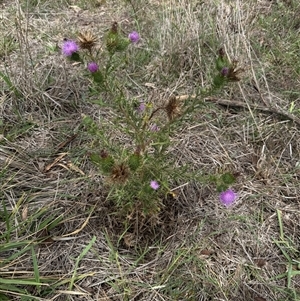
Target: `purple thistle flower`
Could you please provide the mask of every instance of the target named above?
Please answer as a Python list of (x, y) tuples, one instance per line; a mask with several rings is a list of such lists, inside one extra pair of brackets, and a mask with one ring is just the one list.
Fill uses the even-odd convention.
[(150, 182), (150, 187), (155, 190), (157, 190), (160, 186), (157, 181), (153, 180)]
[(227, 76), (229, 72), (229, 68), (227, 67), (223, 67), (221, 71), (222, 76)]
[(133, 43), (137, 43), (140, 39), (140, 37), (138, 33), (139, 32), (134, 31), (132, 32), (128, 35), (129, 40)]
[(146, 104), (142, 102), (141, 102), (138, 107), (138, 112), (142, 113), (146, 108)]
[(220, 200), (223, 205), (227, 207), (231, 206), (233, 204), (237, 197), (237, 195), (233, 190), (229, 189), (221, 193), (220, 194)]
[(87, 67), (90, 72), (93, 73), (97, 72), (99, 68), (97, 63), (95, 62), (91, 62), (89, 63), (88, 63)]
[(79, 50), (79, 48), (75, 41), (69, 40), (68, 40), (64, 42), (62, 46), (62, 53), (66, 56), (73, 56), (71, 55)]
[(160, 129), (156, 124), (152, 124), (150, 127), (150, 131), (154, 132), (158, 132)]

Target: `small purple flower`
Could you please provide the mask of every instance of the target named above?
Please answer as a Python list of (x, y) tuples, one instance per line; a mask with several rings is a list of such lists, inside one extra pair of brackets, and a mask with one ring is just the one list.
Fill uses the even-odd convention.
[(73, 56), (71, 55), (79, 50), (79, 48), (75, 41), (69, 40), (68, 40), (64, 42), (62, 46), (62, 53), (66, 56)]
[(150, 187), (155, 190), (157, 190), (160, 186), (157, 181), (153, 180), (150, 182)]
[(227, 67), (223, 67), (221, 71), (222, 76), (227, 76), (229, 72), (229, 68)]
[(156, 124), (152, 124), (150, 127), (150, 131), (154, 132), (158, 132), (160, 129)]
[(142, 102), (139, 104), (137, 111), (138, 109), (138, 112), (142, 113), (146, 108), (146, 104)]
[(93, 73), (97, 72), (99, 68), (97, 63), (95, 62), (91, 62), (89, 63), (88, 63), (87, 67), (90, 72)]
[(138, 33), (139, 32), (134, 31), (132, 32), (128, 35), (129, 40), (133, 43), (137, 43), (140, 39), (140, 37)]
[(223, 205), (227, 207), (231, 206), (233, 204), (237, 197), (237, 195), (233, 190), (229, 189), (220, 194), (220, 200)]

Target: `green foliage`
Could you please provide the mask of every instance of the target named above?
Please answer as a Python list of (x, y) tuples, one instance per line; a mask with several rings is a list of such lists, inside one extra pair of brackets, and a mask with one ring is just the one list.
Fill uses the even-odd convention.
[(5, 82), (11, 92), (12, 91), (15, 95), (17, 97), (21, 97), (22, 95), (22, 94), (16, 87), (13, 83), (9, 75), (6, 73), (0, 71), (0, 78)]
[(4, 56), (8, 55), (13, 51), (17, 49), (17, 45), (16, 40), (11, 34), (5, 34), (0, 41), (0, 58), (4, 57)]
[(8, 125), (7, 128), (4, 129), (6, 133), (5, 134), (6, 139), (13, 141), (27, 133), (33, 129), (36, 125), (33, 123), (29, 121), (25, 121), (14, 125)]
[(222, 76), (221, 74), (217, 74), (214, 78), (213, 81), (213, 86), (214, 84), (215, 88), (219, 88), (223, 86), (224, 86), (224, 85), (226, 82), (226, 77)]
[(216, 60), (216, 69), (219, 71), (223, 71), (221, 70), (225, 67), (228, 67), (229, 66), (229, 62), (228, 61), (225, 57), (223, 53), (219, 54), (219, 55)]
[(230, 173), (226, 173), (222, 175), (221, 176), (221, 180), (222, 180), (224, 184), (231, 185), (235, 182), (235, 177)]
[(94, 153), (92, 154), (91, 154), (90, 158), (93, 163), (99, 166), (101, 170), (104, 174), (108, 174), (111, 173), (115, 164), (115, 162), (112, 156), (104, 154), (99, 155), (99, 154)]
[(93, 73), (92, 74), (92, 75), (94, 82), (98, 84), (102, 84), (104, 82), (104, 78), (102, 72), (98, 71)]
[(106, 39), (106, 45), (108, 52), (112, 55), (117, 52), (121, 52), (125, 50), (130, 44), (130, 42), (128, 38), (123, 37), (119, 30), (118, 24), (116, 22), (114, 23), (113, 23), (112, 27), (107, 34)]
[(83, 258), (88, 252), (92, 247), (96, 240), (96, 236), (93, 236), (89, 243), (82, 251), (76, 260), (75, 267), (73, 271), (73, 274), (71, 280), (69, 284), (69, 290), (71, 291), (73, 287), (74, 283), (77, 278), (76, 276), (79, 265), (79, 264)]
[(81, 57), (80, 56), (76, 51), (75, 53), (74, 53), (70, 56), (70, 60), (77, 62), (83, 62)]
[(128, 163), (130, 170), (134, 172), (135, 171), (140, 167), (141, 163), (141, 156), (138, 154), (132, 154), (129, 156)]
[(295, 291), (292, 287), (292, 278), (300, 275), (299, 266), (300, 268), (300, 262), (299, 258), (300, 254), (299, 250), (295, 247), (293, 241), (288, 237), (284, 233), (282, 218), (282, 212), (279, 210), (277, 210), (277, 215), (279, 226), (279, 240), (274, 240), (274, 242), (286, 259), (287, 261), (287, 271), (281, 274), (275, 276), (274, 279), (278, 279), (287, 278), (287, 286), (286, 290), (292, 299), (290, 300), (298, 300), (299, 292)]
[(225, 173), (220, 175), (212, 175), (208, 178), (210, 182), (215, 184), (218, 192), (221, 192), (227, 190), (230, 186), (234, 184), (235, 180), (235, 179), (234, 175), (228, 172)]
[[(19, 295), (22, 300), (37, 300), (41, 299), (28, 293), (33, 289), (41, 296), (44, 294), (44, 289), (49, 290), (50, 279), (41, 277), (40, 275), (38, 257), (36, 253), (36, 247), (40, 242), (49, 238), (47, 234), (36, 239), (36, 233), (46, 233), (60, 222), (63, 217), (57, 217), (53, 214), (49, 214), (49, 208), (45, 208), (37, 211), (27, 218), (20, 218), (19, 209), (26, 200), (25, 198), (21, 198), (13, 211), (9, 211), (4, 201), (2, 201), (3, 210), (1, 213), (2, 219), (4, 220), (5, 230), (0, 236), (0, 271), (7, 271), (0, 276), (0, 296), (1, 300), (11, 300), (11, 295)], [(16, 274), (16, 270), (10, 269), (19, 263), (20, 258), (27, 255), (32, 258), (32, 269), (22, 277), (21, 274)], [(26, 239), (19, 239), (19, 237), (23, 237), (26, 232)], [(18, 239), (13, 238), (16, 232)]]

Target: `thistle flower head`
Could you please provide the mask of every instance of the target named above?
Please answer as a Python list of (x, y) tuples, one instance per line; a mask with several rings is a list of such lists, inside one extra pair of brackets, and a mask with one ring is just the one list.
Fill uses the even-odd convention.
[(133, 43), (137, 43), (140, 39), (140, 37), (138, 33), (139, 32), (134, 31), (132, 32), (128, 35), (129, 40)]
[(224, 48), (220, 48), (218, 51), (218, 55), (222, 58), (226, 57), (225, 56), (225, 53)]
[(116, 183), (125, 183), (128, 178), (129, 178), (130, 174), (130, 173), (129, 169), (127, 165), (123, 163), (117, 165), (115, 165), (112, 170), (111, 173), (111, 180)]
[(103, 149), (100, 151), (100, 154), (101, 158), (107, 158), (109, 155), (107, 151)]
[(153, 180), (150, 182), (150, 187), (155, 190), (157, 190), (160, 186), (157, 181)]
[(169, 100), (166, 106), (165, 105), (165, 110), (168, 116), (169, 120), (173, 120), (175, 117), (179, 115), (180, 111), (180, 106), (179, 102), (176, 97), (177, 96), (171, 96)]
[(68, 40), (64, 41), (64, 42), (62, 46), (62, 53), (66, 56), (72, 56), (72, 54), (76, 53), (79, 49), (79, 48), (75, 41), (71, 40)]
[(90, 72), (93, 73), (97, 72), (99, 68), (97, 63), (95, 62), (91, 62), (89, 63), (88, 63), (87, 67)]
[(229, 73), (229, 68), (227, 67), (223, 67), (221, 71), (222, 76), (224, 76), (224, 77), (228, 75)]
[(144, 112), (146, 108), (146, 104), (143, 102), (141, 102), (138, 107), (137, 109), (139, 113), (140, 113)]
[(229, 189), (225, 191), (223, 191), (220, 195), (220, 200), (223, 205), (227, 207), (231, 206), (235, 201), (237, 197), (237, 195), (233, 190)]
[(95, 46), (97, 39), (91, 32), (85, 32), (83, 33), (79, 33), (78, 38), (79, 40), (79, 44), (80, 48), (89, 50), (90, 51)]
[(117, 22), (113, 22), (111, 29), (110, 28), (111, 33), (117, 34), (118, 32), (118, 23)]
[(237, 68), (238, 62), (237, 60), (234, 60), (228, 70), (228, 74), (226, 76), (229, 81), (233, 81), (234, 82), (239, 81), (241, 80), (240, 76), (245, 70), (242, 68)]

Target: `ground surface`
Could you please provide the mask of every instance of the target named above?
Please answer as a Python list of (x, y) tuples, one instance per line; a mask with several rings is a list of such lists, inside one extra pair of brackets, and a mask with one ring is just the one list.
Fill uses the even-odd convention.
[[(153, 1), (39, 1), (1, 1), (0, 54), (1, 60), (0, 137), (0, 286), (1, 300), (263, 300), (300, 300), (300, 122), (300, 62), (300, 5), (295, 1)], [(92, 30), (101, 40), (114, 21), (118, 21), (125, 33), (137, 29), (142, 37), (129, 68), (123, 75), (128, 87), (128, 95), (157, 103), (173, 95), (193, 95), (195, 88), (209, 85), (216, 52), (222, 46), (230, 58), (236, 58), (244, 69), (242, 80), (228, 87), (216, 96), (220, 103), (208, 100), (175, 134), (170, 152), (179, 166), (188, 164), (193, 171), (201, 170), (204, 174), (228, 171), (236, 175), (237, 180), (233, 187), (239, 196), (235, 205), (227, 209), (220, 204), (215, 187), (197, 180), (176, 182), (177, 199), (167, 198), (158, 225), (144, 223), (143, 227), (124, 230), (122, 223), (116, 221), (103, 187), (103, 178), (90, 162), (88, 153), (92, 143), (86, 133), (78, 131), (84, 114), (109, 124), (112, 113), (88, 102), (90, 81), (84, 76), (80, 65), (73, 66), (62, 56), (59, 48), (64, 38), (75, 38), (80, 31)], [(130, 144), (126, 137), (114, 133), (115, 140)], [(26, 280), (35, 281), (41, 285), (30, 285)]]

